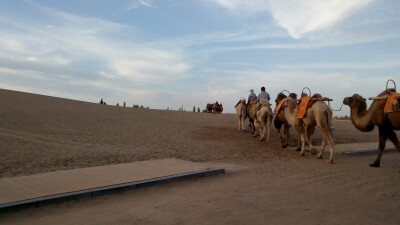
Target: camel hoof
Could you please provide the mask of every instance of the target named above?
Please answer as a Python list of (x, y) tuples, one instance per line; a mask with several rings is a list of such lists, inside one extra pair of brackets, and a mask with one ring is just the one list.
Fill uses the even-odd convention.
[(322, 157), (323, 159), (322, 154), (318, 154), (317, 158), (320, 159), (322, 159)]
[(296, 151), (301, 151), (301, 148), (297, 148)]
[(261, 142), (266, 140), (263, 138), (260, 139)]
[(305, 153), (304, 152), (300, 152), (299, 156), (305, 156)]
[(380, 163), (374, 163), (369, 165), (371, 166), (369, 167), (376, 167), (376, 168), (380, 167)]
[(282, 144), (282, 148), (287, 148), (288, 144)]
[(314, 148), (313, 148), (309, 150), (311, 151), (310, 152), (314, 155), (318, 154), (317, 153), (317, 150)]
[(333, 159), (331, 159), (326, 162), (329, 164), (333, 164)]

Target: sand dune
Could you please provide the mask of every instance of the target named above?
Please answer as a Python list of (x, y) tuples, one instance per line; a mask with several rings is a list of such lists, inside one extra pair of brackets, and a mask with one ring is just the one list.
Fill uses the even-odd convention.
[[(335, 165), (326, 165), (326, 159), (318, 160), (309, 153), (304, 157), (299, 157), (296, 151), (281, 148), (274, 129), (272, 130), (270, 143), (260, 142), (247, 132), (237, 132), (237, 122), (233, 114), (213, 114), (115, 107), (0, 89), (0, 177), (10, 177), (59, 170), (171, 157), (193, 161), (198, 161), (226, 167), (228, 171), (225, 175), (170, 184), (106, 196), (69, 202), (5, 214), (0, 220), (8, 224), (289, 224), (397, 224), (400, 219), (400, 181), (399, 177), (400, 157), (398, 153), (384, 154), (380, 168), (371, 168), (367, 165), (372, 162), (375, 156), (352, 157), (335, 156)], [(349, 121), (335, 121), (335, 143), (376, 142), (378, 137), (377, 130), (367, 133), (358, 132)], [(321, 141), (321, 133), (317, 130), (313, 141), (318, 146)], [(292, 129), (292, 147), (296, 144), (294, 131)]]

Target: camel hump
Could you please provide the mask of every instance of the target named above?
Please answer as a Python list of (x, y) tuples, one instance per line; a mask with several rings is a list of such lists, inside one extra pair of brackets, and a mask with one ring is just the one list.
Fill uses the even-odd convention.
[(260, 105), (266, 106), (270, 106), (271, 105), (268, 100), (265, 99), (261, 99), (260, 101)]

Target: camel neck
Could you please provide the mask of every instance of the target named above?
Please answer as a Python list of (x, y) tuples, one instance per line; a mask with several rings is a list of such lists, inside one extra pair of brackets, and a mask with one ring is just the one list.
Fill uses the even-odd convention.
[(357, 102), (352, 108), (351, 106), (351, 119), (353, 123), (356, 128), (362, 131), (369, 131), (373, 130), (374, 126), (373, 122), (372, 124), (372, 119), (371, 106), (368, 110), (362, 109), (361, 103)]

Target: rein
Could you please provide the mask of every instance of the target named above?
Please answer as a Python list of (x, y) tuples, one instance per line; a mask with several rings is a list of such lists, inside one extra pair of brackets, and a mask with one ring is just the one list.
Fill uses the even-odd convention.
[(328, 107), (333, 111), (341, 111), (342, 108), (344, 104), (343, 102), (339, 110), (337, 110), (333, 109), (330, 105), (330, 101), (328, 101)]

